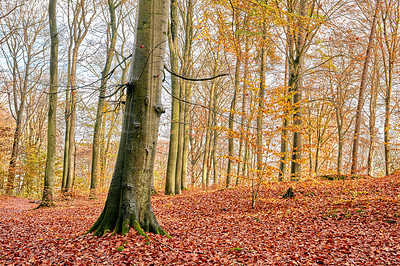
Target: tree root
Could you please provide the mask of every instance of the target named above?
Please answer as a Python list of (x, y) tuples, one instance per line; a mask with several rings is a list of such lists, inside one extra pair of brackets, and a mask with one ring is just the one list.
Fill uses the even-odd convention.
[(118, 234), (125, 235), (129, 232), (132, 227), (136, 230), (138, 234), (150, 240), (150, 239), (146, 232), (148, 232), (160, 235), (166, 236), (170, 238), (169, 234), (164, 230), (161, 227), (158, 222), (153, 219), (148, 219), (144, 225), (140, 225), (139, 221), (135, 218), (118, 219), (114, 222), (109, 220), (106, 220), (103, 213), (102, 213), (99, 218), (95, 223), (85, 234), (93, 233), (94, 236), (102, 236), (107, 233), (112, 231), (114, 234)]

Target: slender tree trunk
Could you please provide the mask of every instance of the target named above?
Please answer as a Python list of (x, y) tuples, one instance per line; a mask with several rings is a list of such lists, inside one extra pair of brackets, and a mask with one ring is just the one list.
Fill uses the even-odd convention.
[(285, 70), (284, 91), (284, 98), (285, 104), (283, 114), (282, 124), (281, 139), (281, 144), (280, 169), (278, 179), (278, 181), (283, 181), (285, 178), (287, 170), (288, 156), (288, 146), (289, 148), (288, 142), (289, 138), (288, 137), (288, 129), (287, 131), (288, 124), (289, 110), (290, 100), (287, 95), (288, 89), (287, 90), (288, 84), (289, 61), (288, 54), (288, 44), (286, 48), (285, 66)]
[[(382, 15), (383, 27), (383, 35), (386, 49), (388, 53), (388, 62), (387, 62), (383, 46), (382, 48), (383, 64), (384, 65), (385, 77), (386, 88), (385, 95), (385, 111), (384, 134), (385, 175), (389, 175), (391, 171), (391, 163), (390, 140), (390, 118), (392, 110), (391, 105), (392, 98), (393, 76), (393, 72), (395, 61), (395, 53), (397, 52), (398, 44), (398, 38), (395, 33), (398, 33), (398, 19), (397, 17), (397, 22), (389, 20), (386, 13), (386, 17)], [(393, 24), (397, 24), (396, 26), (392, 27), (392, 40), (390, 41), (387, 30), (388, 23)]]
[(49, 94), (49, 107), (48, 114), (47, 137), (47, 152), (43, 194), (40, 206), (41, 207), (53, 206), (53, 200), (54, 178), (55, 172), (56, 152), (56, 126), (57, 94), (58, 70), (58, 37), (56, 13), (56, 8), (57, 0), (50, 0), (48, 8), (50, 35), (51, 42), (50, 51), (50, 77), (49, 81), (50, 85)]
[(337, 161), (337, 173), (339, 176), (342, 172), (342, 167), (343, 149), (343, 144), (344, 140), (343, 133), (343, 117), (342, 113), (340, 109), (342, 107), (336, 107), (336, 119), (338, 138), (338, 142)]
[[(23, 110), (21, 110), (21, 106), (23, 109), (25, 100), (21, 99), (20, 103), (18, 103), (18, 94), (17, 89), (18, 91), (17, 84), (18, 83), (17, 76), (17, 72), (18, 64), (17, 59), (15, 56), (13, 59), (13, 74), (12, 72), (13, 78), (12, 90), (14, 101), (14, 107), (16, 112), (15, 117), (16, 124), (13, 136), (11, 155), (8, 172), (8, 177), (6, 189), (6, 194), (9, 195), (13, 194), (15, 180), (17, 163), (17, 159), (19, 151), (19, 145), (21, 136), (22, 124), (22, 118)], [(21, 97), (23, 94), (21, 92)]]
[(293, 107), (294, 111), (293, 120), (293, 124), (294, 128), (292, 145), (293, 145), (292, 151), (291, 166), (291, 181), (298, 181), (300, 177), (301, 170), (302, 148), (302, 136), (300, 131), (302, 123), (301, 106), (301, 97), (302, 99), (301, 90), (301, 83), (299, 74), (302, 67), (300, 62), (301, 58), (297, 58), (299, 59), (298, 64), (294, 66), (294, 71), (291, 76), (291, 79), (295, 82), (293, 82), (291, 87), (293, 91)]
[(16, 174), (17, 162), (19, 153), (20, 143), (24, 126), (23, 116), (25, 112), (26, 100), (27, 95), (28, 91), (28, 82), (30, 74), (31, 69), (30, 68), (32, 55), (30, 46), (28, 46), (23, 81), (22, 87), (18, 94), (17, 83), (18, 83), (17, 76), (18, 63), (15, 57), (13, 63), (13, 87), (14, 107), (16, 111), (16, 125), (14, 133), (13, 142), (9, 167), (8, 183), (6, 189), (6, 194), (10, 195), (13, 193)]
[(366, 52), (360, 87), (358, 98), (358, 103), (356, 113), (356, 117), (354, 135), (353, 140), (352, 155), (351, 170), (351, 174), (356, 174), (358, 171), (358, 155), (360, 134), (362, 119), (362, 111), (364, 103), (364, 96), (368, 73), (368, 68), (372, 50), (373, 48), (376, 27), (377, 21), (377, 15), (380, 8), (380, 4), (381, 0), (377, 0), (373, 19), (369, 39), (368, 46)]
[(236, 60), (235, 73), (234, 90), (233, 97), (231, 101), (231, 102), (228, 125), (229, 126), (228, 139), (228, 161), (226, 181), (226, 189), (230, 186), (233, 169), (234, 144), (233, 134), (234, 126), (234, 121), (236, 105), (238, 90), (239, 92), (240, 78), (241, 56), (237, 51)]
[[(71, 76), (72, 57), (73, 45), (73, 37), (72, 28), (70, 27), (70, 31), (68, 51), (68, 65), (67, 74), (68, 76), (66, 96), (65, 103), (65, 109), (64, 113), (65, 125), (64, 146), (63, 163), (63, 168), (61, 188), (62, 193), (68, 192), (66, 190), (66, 186), (69, 173), (68, 174), (69, 168), (69, 154), (70, 150), (69, 146), (70, 130), (70, 123), (71, 105), (70, 101), (71, 83), (70, 75)], [(70, 9), (70, 1), (67, 1), (68, 19), (70, 19), (69, 15)]]
[[(189, 147), (189, 134), (190, 130), (189, 128), (190, 118), (189, 107), (190, 107), (188, 103), (184, 103), (184, 134), (183, 141), (184, 141), (183, 145), (182, 162), (181, 183), (181, 189), (186, 191), (187, 187), (187, 167), (188, 163)], [(191, 97), (191, 86), (185, 82), (185, 99), (186, 101), (190, 101)]]
[(390, 144), (390, 129), (391, 125), (390, 124), (391, 104), (392, 80), (392, 66), (389, 66), (389, 70), (388, 79), (385, 98), (385, 112), (384, 133), (384, 143), (385, 165), (385, 174), (389, 176), (391, 169), (391, 165)]
[(212, 107), (216, 86), (215, 82), (213, 81), (211, 85), (209, 101), (208, 107), (209, 107), (207, 122), (206, 127), (206, 136), (204, 154), (202, 170), (202, 188), (204, 189), (208, 188), (209, 184), (209, 175), (208, 177), (209, 169), (209, 160), (211, 145), (211, 136), (212, 132), (213, 132), (211, 128), (212, 122)]
[(65, 169), (64, 167), (64, 171), (66, 171), (65, 188), (64, 188), (66, 193), (72, 193), (72, 186), (74, 178), (75, 170), (75, 165), (74, 161), (75, 155), (75, 136), (76, 116), (77, 94), (76, 80), (78, 48), (75, 44), (73, 51), (72, 59), (71, 74), (69, 78), (70, 80), (70, 113), (68, 114), (69, 118), (69, 122), (68, 143), (67, 148), (68, 146), (67, 159), (67, 164)]
[(108, 0), (108, 6), (110, 18), (109, 29), (111, 29), (111, 36), (109, 40), (109, 46), (107, 50), (106, 61), (102, 73), (102, 77), (98, 102), (94, 131), (92, 149), (92, 161), (91, 178), (90, 191), (89, 198), (96, 198), (97, 183), (99, 174), (100, 145), (101, 128), (103, 124), (103, 120), (105, 103), (105, 93), (108, 79), (112, 61), (114, 56), (117, 37), (116, 16), (115, 11), (116, 7), (114, 1), (116, 0)]
[(132, 226), (143, 236), (145, 231), (161, 234), (166, 234), (159, 224), (152, 209), (150, 197), (154, 162), (160, 117), (164, 110), (161, 104), (161, 88), (164, 59), (164, 50), (167, 31), (166, 27), (168, 18), (169, 2), (164, 0), (154, 0), (150, 2), (146, 0), (139, 0), (138, 15), (136, 30), (136, 39), (129, 83), (127, 87), (126, 104), (122, 128), (122, 132), (116, 164), (107, 199), (103, 211), (98, 219), (88, 232), (92, 232), (96, 235), (102, 235), (108, 230), (112, 230), (116, 233), (126, 234)]
[(367, 171), (369, 176), (373, 176), (374, 174), (374, 163), (375, 152), (376, 130), (375, 128), (376, 124), (376, 116), (377, 104), (377, 100), (379, 85), (379, 79), (380, 79), (378, 67), (378, 63), (377, 58), (375, 58), (374, 69), (372, 84), (371, 88), (370, 111), (370, 116), (369, 127), (370, 139), (368, 157)]
[(69, 106), (70, 105), (69, 96), (70, 92), (67, 92), (66, 100), (65, 119), (65, 125), (64, 146), (63, 167), (61, 190), (62, 193), (68, 192), (66, 190), (67, 184), (67, 180), (69, 175), (68, 170), (69, 172), (69, 159), (68, 161), (70, 148), (69, 149), (70, 127), (70, 114), (71, 110)]
[(20, 142), (22, 125), (21, 120), (21, 110), (19, 110), (18, 112), (17, 110), (16, 121), (16, 127), (14, 131), (13, 143), (11, 153), (11, 157), (9, 165), (8, 182), (7, 180), (6, 194), (8, 195), (12, 195), (14, 189), (15, 177), (16, 175), (17, 161), (19, 150), (19, 144)]
[(318, 176), (319, 174), (319, 159), (321, 147), (322, 137), (321, 131), (319, 128), (317, 131), (317, 143), (316, 147), (315, 162), (314, 168), (315, 176)]
[[(113, 125), (112, 124), (107, 138), (107, 145), (106, 142), (106, 130), (107, 116), (105, 115), (106, 107), (107, 106), (103, 106), (103, 115), (100, 132), (99, 149), (99, 154), (97, 155), (99, 158), (99, 173), (97, 176), (96, 180), (100, 180), (100, 187), (103, 187), (105, 182), (105, 173), (107, 162), (107, 156), (109, 148)], [(115, 113), (112, 113), (112, 117), (111, 117), (110, 121), (114, 121), (115, 117)], [(93, 197), (90, 192), (89, 197), (90, 198), (94, 198), (95, 196)], [(92, 159), (92, 170), (93, 168), (93, 157)], [(94, 185), (98, 186), (97, 184), (93, 184)], [(93, 155), (93, 150), (92, 152), (92, 157)], [(92, 176), (93, 174), (93, 169), (92, 171)], [(92, 180), (91, 182), (91, 186), (92, 186)], [(96, 182), (98, 181), (93, 181)]]
[[(179, 81), (177, 77), (171, 74), (171, 91), (173, 95), (172, 100), (171, 121), (171, 125), (168, 157), (166, 177), (165, 195), (174, 195), (176, 191), (176, 186), (179, 186), (176, 182), (176, 171), (178, 156), (179, 124), (179, 115), (180, 111), (179, 109), (180, 105), (179, 101), (176, 97), (180, 97), (180, 92)], [(178, 74), (178, 42), (177, 35), (178, 25), (177, 0), (171, 0), (170, 8), (171, 12), (170, 11), (169, 37), (169, 44), (171, 71)]]
[(214, 111), (213, 118), (213, 139), (212, 158), (213, 170), (214, 184), (218, 185), (217, 184), (219, 183), (218, 176), (218, 162), (217, 157), (218, 139), (218, 132), (216, 128), (217, 125), (216, 120), (216, 114)]
[(293, 94), (292, 99), (294, 113), (293, 116), (293, 122), (294, 130), (293, 134), (291, 168), (291, 181), (297, 181), (300, 179), (302, 154), (302, 137), (301, 133), (302, 121), (302, 102), (302, 78), (301, 73), (303, 69), (303, 58), (306, 51), (305, 42), (305, 33), (306, 35), (305, 22), (301, 18), (307, 16), (308, 6), (308, 0), (300, 0), (299, 5), (299, 29), (295, 40), (293, 40), (293, 44), (289, 45), (289, 49), (292, 49), (294, 44), (295, 50), (289, 51), (291, 59), (289, 63), (289, 69), (290, 77), (289, 86), (291, 89)]
[(312, 133), (311, 112), (311, 108), (307, 108), (308, 113), (308, 117), (309, 121), (308, 126), (309, 127), (307, 131), (308, 138), (309, 150), (309, 175), (311, 178), (313, 171), (313, 161), (312, 148), (313, 140), (312, 136), (313, 132)]
[[(260, 76), (260, 83), (258, 99), (257, 122), (257, 127), (256, 131), (257, 133), (256, 148), (256, 152), (257, 178), (258, 180), (257, 185), (261, 182), (263, 176), (262, 172), (263, 168), (263, 134), (262, 130), (263, 122), (264, 105), (265, 89), (266, 62), (267, 58), (266, 43), (266, 25), (264, 21), (263, 26), (263, 30), (262, 34), (263, 34), (261, 53)], [(256, 198), (254, 198), (253, 205), (252, 207), (254, 208)], [(257, 192), (254, 196), (257, 197)]]
[[(242, 151), (244, 146), (246, 145), (244, 140), (245, 130), (244, 126), (245, 122), (245, 116), (247, 94), (250, 92), (247, 89), (247, 80), (249, 72), (248, 67), (248, 56), (245, 57), (244, 68), (243, 81), (242, 102), (242, 113), (240, 131), (240, 138), (239, 145), (238, 158), (240, 159), (237, 168), (237, 176), (235, 186), (239, 186), (239, 178), (241, 170), (244, 167), (240, 167), (240, 162), (243, 157), (242, 156)], [(245, 39), (245, 51), (249, 51), (249, 39), (246, 34)], [(243, 160), (243, 164), (245, 163)]]
[[(83, 0), (75, 2), (75, 10), (72, 6), (73, 16), (70, 28), (70, 38), (68, 58), (68, 89), (66, 101), (66, 128), (64, 152), (63, 177), (62, 184), (62, 192), (66, 193), (70, 193), (72, 189), (75, 171), (75, 138), (76, 116), (77, 94), (76, 78), (78, 59), (78, 54), (79, 48), (89, 30), (89, 27), (95, 16), (96, 12), (93, 9), (90, 19), (85, 18), (88, 12), (85, 5), (87, 3)], [(71, 6), (68, 0), (68, 14), (69, 14)]]
[[(186, 18), (185, 25), (185, 40), (183, 56), (184, 64), (182, 72), (186, 77), (190, 72), (192, 51), (193, 29), (193, 0), (187, 0)], [(189, 122), (190, 124), (189, 104), (185, 102), (184, 105), (184, 140), (182, 160), (182, 166), (181, 187), (182, 191), (187, 189), (187, 169), (189, 150)], [(184, 82), (185, 94), (185, 100), (190, 102), (191, 98), (191, 86), (188, 81)]]
[[(180, 194), (181, 190), (181, 183), (182, 167), (184, 138), (184, 112), (183, 108), (184, 106), (183, 102), (179, 102), (179, 126), (177, 156), (176, 164), (175, 181), (175, 194)], [(184, 90), (181, 86), (180, 89), (180, 93), (179, 95), (180, 99), (184, 99)]]

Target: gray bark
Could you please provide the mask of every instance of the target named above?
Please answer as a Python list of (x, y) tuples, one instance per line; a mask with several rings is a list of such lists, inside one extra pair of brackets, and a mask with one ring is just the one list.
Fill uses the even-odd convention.
[(132, 226), (137, 230), (139, 234), (145, 235), (144, 231), (152, 232), (160, 234), (166, 234), (159, 224), (153, 212), (150, 198), (155, 154), (157, 142), (160, 116), (164, 111), (161, 105), (161, 86), (164, 61), (164, 53), (167, 31), (166, 27), (168, 19), (169, 1), (163, 0), (140, 0), (139, 2), (135, 44), (129, 82), (127, 87), (126, 102), (122, 131), (118, 154), (113, 176), (105, 206), (100, 216), (88, 232), (92, 232), (96, 235), (102, 235), (109, 230), (119, 233), (126, 234)]
[[(183, 66), (182, 73), (187, 77), (190, 72), (192, 52), (193, 28), (193, 0), (187, 0), (187, 5), (185, 27), (185, 44), (183, 54)], [(181, 186), (182, 190), (187, 190), (187, 169), (189, 150), (189, 126), (190, 120), (189, 107), (189, 103), (184, 103), (184, 141), (182, 159), (182, 167)], [(185, 100), (190, 102), (191, 98), (191, 85), (186, 81), (184, 82), (185, 94)]]
[[(175, 97), (179, 97), (179, 91), (180, 93), (179, 81), (177, 77), (171, 74), (171, 91), (173, 95), (172, 100), (171, 121), (171, 125), (168, 157), (166, 177), (165, 195), (174, 195), (176, 190), (176, 186), (179, 186), (176, 182), (176, 172), (178, 149), (179, 127), (179, 119), (180, 107), (179, 100)], [(169, 40), (170, 61), (171, 67), (171, 71), (178, 74), (178, 51), (177, 26), (178, 28), (177, 1), (175, 0), (171, 0), (170, 9), (171, 10), (170, 15)]]
[(367, 81), (368, 70), (370, 58), (371, 56), (371, 52), (373, 48), (375, 33), (377, 21), (377, 17), (378, 11), (380, 7), (381, 0), (377, 0), (376, 4), (375, 11), (371, 27), (370, 35), (365, 57), (364, 65), (362, 73), (357, 105), (355, 127), (353, 140), (352, 155), (351, 170), (351, 174), (356, 174), (358, 171), (358, 156), (360, 133), (361, 129), (362, 117), (362, 111), (364, 103), (364, 99), (365, 89)]
[(236, 58), (235, 76), (234, 87), (233, 97), (231, 101), (231, 103), (228, 124), (229, 128), (228, 137), (228, 161), (226, 181), (226, 189), (230, 186), (233, 169), (234, 144), (233, 134), (234, 126), (234, 119), (236, 106), (237, 96), (239, 90), (240, 80), (241, 55), (237, 53)]
[(112, 60), (114, 56), (117, 37), (116, 15), (115, 12), (116, 6), (114, 2), (116, 0), (108, 0), (108, 6), (110, 18), (109, 27), (111, 30), (111, 35), (109, 41), (109, 46), (107, 50), (106, 61), (102, 73), (102, 77), (99, 95), (96, 117), (94, 129), (93, 141), (92, 148), (92, 159), (91, 178), (90, 191), (89, 198), (96, 198), (96, 192), (98, 180), (99, 171), (100, 153), (100, 141), (101, 129), (103, 124), (103, 120), (105, 103), (105, 92), (107, 84), (108, 77), (111, 66)]
[(379, 80), (380, 78), (378, 70), (377, 61), (375, 57), (374, 70), (372, 84), (371, 88), (370, 109), (370, 114), (369, 129), (370, 139), (368, 157), (367, 169), (368, 173), (366, 173), (370, 176), (374, 176), (374, 161), (375, 153), (376, 131), (376, 118), (377, 104), (377, 100), (379, 85)]
[(50, 0), (48, 8), (50, 35), (51, 42), (50, 53), (50, 75), (49, 84), (50, 82), (49, 97), (48, 124), (47, 129), (47, 152), (43, 194), (40, 206), (49, 206), (53, 205), (53, 200), (54, 178), (55, 173), (56, 151), (56, 121), (57, 99), (58, 64), (58, 38), (56, 14), (56, 8), (57, 0)]

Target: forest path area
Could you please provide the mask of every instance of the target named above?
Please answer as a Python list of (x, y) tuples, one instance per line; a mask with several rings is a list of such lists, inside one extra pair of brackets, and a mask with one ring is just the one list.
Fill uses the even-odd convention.
[[(177, 196), (156, 195), (152, 199), (154, 211), (160, 223), (172, 237), (170, 239), (149, 233), (149, 242), (133, 230), (124, 236), (110, 236), (96, 237), (84, 234), (94, 222), (102, 210), (104, 198), (95, 201), (81, 200), (58, 201), (56, 207), (33, 209), (39, 205), (22, 198), (0, 196), (0, 265), (168, 265), (172, 264), (183, 265), (344, 265), (400, 265), (400, 176), (341, 181), (320, 181), (310, 180), (296, 183), (262, 184), (255, 209), (251, 209), (251, 189), (245, 188), (205, 192), (199, 191), (187, 191)], [(281, 199), (288, 187), (294, 187), (295, 198)]]

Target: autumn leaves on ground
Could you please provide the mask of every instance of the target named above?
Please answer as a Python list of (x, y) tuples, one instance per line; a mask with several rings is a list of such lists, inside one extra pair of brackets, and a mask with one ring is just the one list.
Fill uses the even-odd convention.
[[(91, 226), (102, 210), (104, 199), (93, 201), (78, 199), (67, 201), (58, 201), (56, 207), (33, 210), (38, 205), (26, 199), (0, 196), (0, 265), (133, 265), (167, 265), (173, 263), (183, 265), (235, 265), (239, 264), (278, 265), (316, 265), (320, 264), (343, 265), (398, 265), (400, 261), (400, 176), (341, 181), (323, 181), (312, 180), (296, 183), (263, 184), (255, 209), (251, 209), (251, 189), (240, 188), (227, 190), (205, 192), (199, 191), (186, 191), (178, 196), (155, 195), (152, 200), (154, 209), (159, 221), (172, 238), (149, 234), (150, 242), (132, 230), (126, 236), (112, 236), (94, 237), (83, 233)], [(282, 199), (282, 195), (289, 186), (294, 187), (295, 198)]]

